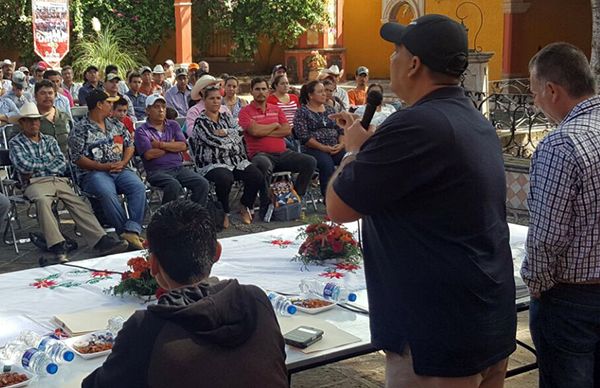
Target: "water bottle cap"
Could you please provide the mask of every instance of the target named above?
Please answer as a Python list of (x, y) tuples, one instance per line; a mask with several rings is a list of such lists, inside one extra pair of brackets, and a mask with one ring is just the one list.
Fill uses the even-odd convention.
[(56, 364), (52, 363), (51, 363), (47, 366), (46, 370), (48, 374), (55, 374), (58, 370), (58, 366)]
[(292, 305), (290, 305), (289, 307), (288, 305), (287, 312), (292, 315), (296, 313), (297, 311), (297, 310), (296, 306)]
[(352, 302), (356, 301), (357, 297), (358, 296), (354, 293), (349, 293), (348, 296), (348, 301)]
[(71, 362), (74, 358), (74, 353), (71, 351), (66, 351), (63, 356), (64, 360), (68, 362)]

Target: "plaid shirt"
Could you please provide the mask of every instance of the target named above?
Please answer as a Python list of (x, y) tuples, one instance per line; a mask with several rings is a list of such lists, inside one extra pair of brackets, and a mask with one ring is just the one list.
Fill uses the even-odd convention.
[[(109, 163), (118, 162), (123, 159), (123, 150), (128, 147), (133, 147), (133, 142), (128, 131), (120, 121), (110, 118), (105, 119), (105, 132), (93, 121), (87, 116), (78, 122), (70, 133), (68, 142), (72, 160), (74, 162), (78, 161), (82, 156), (100, 163)], [(87, 172), (79, 168), (78, 173), (82, 174)]]
[(530, 175), (530, 192), (528, 198), (530, 217), (530, 224), (527, 240), (527, 256), (522, 264), (521, 275), (532, 293), (538, 293), (549, 289), (559, 282), (581, 282), (600, 279), (600, 97), (594, 96), (576, 105), (558, 127), (538, 144), (532, 159)]
[(22, 133), (20, 133), (9, 141), (9, 156), (12, 163), (21, 175), (25, 175), (31, 178), (49, 176), (58, 176), (64, 173), (66, 165), (64, 157), (55, 138), (40, 133), (40, 142), (34, 142)]

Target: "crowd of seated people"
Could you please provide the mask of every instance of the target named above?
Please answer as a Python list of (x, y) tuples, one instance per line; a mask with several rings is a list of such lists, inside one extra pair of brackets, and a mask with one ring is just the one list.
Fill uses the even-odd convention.
[[(335, 66), (323, 70), (318, 80), (305, 84), (300, 91), (290, 85), (284, 65), (274, 66), (270, 80), (255, 77), (251, 82), (251, 100), (239, 96), (240, 80), (227, 74), (217, 77), (208, 73), (210, 68), (207, 62), (176, 67), (170, 60), (152, 67), (144, 66), (122, 74), (116, 66), (108, 65), (102, 74), (97, 66), (89, 65), (83, 73), (84, 84), (76, 83), (73, 68), (67, 65), (58, 71), (41, 62), (32, 67), (6, 68), (0, 90), (0, 128), (4, 127), (11, 117), (22, 117), (24, 108), (35, 109), (34, 127), (40, 135), (26, 136), (24, 127), (29, 118), (15, 121), (10, 135), (3, 129), (4, 143), (10, 149), (28, 144), (28, 150), (57, 147), (63, 164), (49, 171), (26, 170), (19, 159), (13, 160), (15, 170), (26, 182), (22, 188), (29, 199), (46, 212), (48, 199), (41, 201), (31, 188), (41, 177), (45, 187), (50, 179), (62, 188), (46, 197), (56, 200), (79, 193), (89, 199), (93, 212), (79, 203), (68, 209), (79, 224), (88, 217), (86, 241), (103, 252), (127, 246), (133, 249), (143, 249), (142, 225), (147, 211), (149, 189), (159, 189), (164, 204), (184, 195), (205, 207), (212, 192), (225, 213), (223, 228), (230, 226), (230, 194), (235, 181), (242, 183), (239, 216), (245, 225), (264, 218), (271, 201), (269, 187), (274, 172), (292, 172), (295, 178), (294, 187), (300, 197), (305, 197), (317, 170), (323, 198), (327, 183), (344, 153), (343, 131), (330, 116), (342, 110), (351, 109), (362, 115), (367, 92), (374, 88), (382, 89), (379, 84), (368, 85), (368, 69), (362, 65), (356, 72), (357, 87), (348, 93), (337, 84), (343, 73)], [(57, 253), (57, 260), (66, 260), (63, 241), (56, 230), (58, 226), (45, 213), (38, 218), (49, 251)], [(99, 225), (113, 228), (121, 239), (119, 244), (102, 238)], [(385, 104), (378, 107), (373, 122), (378, 125), (395, 109)], [(87, 113), (72, 115), (76, 106), (87, 107)], [(68, 181), (77, 189), (71, 193), (63, 187)], [(15, 134), (19, 140), (8, 142)]]

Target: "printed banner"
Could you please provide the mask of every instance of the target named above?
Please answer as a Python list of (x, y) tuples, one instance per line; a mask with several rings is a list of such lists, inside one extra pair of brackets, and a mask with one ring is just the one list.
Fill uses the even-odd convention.
[(34, 51), (47, 63), (52, 67), (58, 67), (60, 62), (69, 51), (69, 15), (68, 0), (32, 0), (32, 16), (34, 47)]

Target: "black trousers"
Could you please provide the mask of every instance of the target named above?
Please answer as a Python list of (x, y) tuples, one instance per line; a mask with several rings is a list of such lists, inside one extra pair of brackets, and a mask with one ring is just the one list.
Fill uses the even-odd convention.
[(243, 170), (234, 169), (232, 172), (226, 168), (221, 167), (215, 168), (205, 174), (205, 178), (214, 183), (217, 198), (222, 205), (223, 209), (226, 213), (230, 213), (229, 199), (231, 188), (235, 180), (241, 180), (244, 184), (244, 190), (240, 202), (245, 206), (251, 209), (254, 205), (258, 193), (260, 193), (260, 200), (261, 206), (269, 204), (269, 199), (266, 182), (262, 172), (253, 164), (251, 164)]
[(270, 184), (271, 176), (273, 172), (289, 171), (299, 174), (295, 183), (295, 189), (300, 196), (304, 196), (306, 192), (317, 164), (316, 160), (313, 156), (296, 152), (291, 150), (287, 150), (282, 153), (258, 153), (252, 158), (252, 162), (262, 171), (267, 184)]

